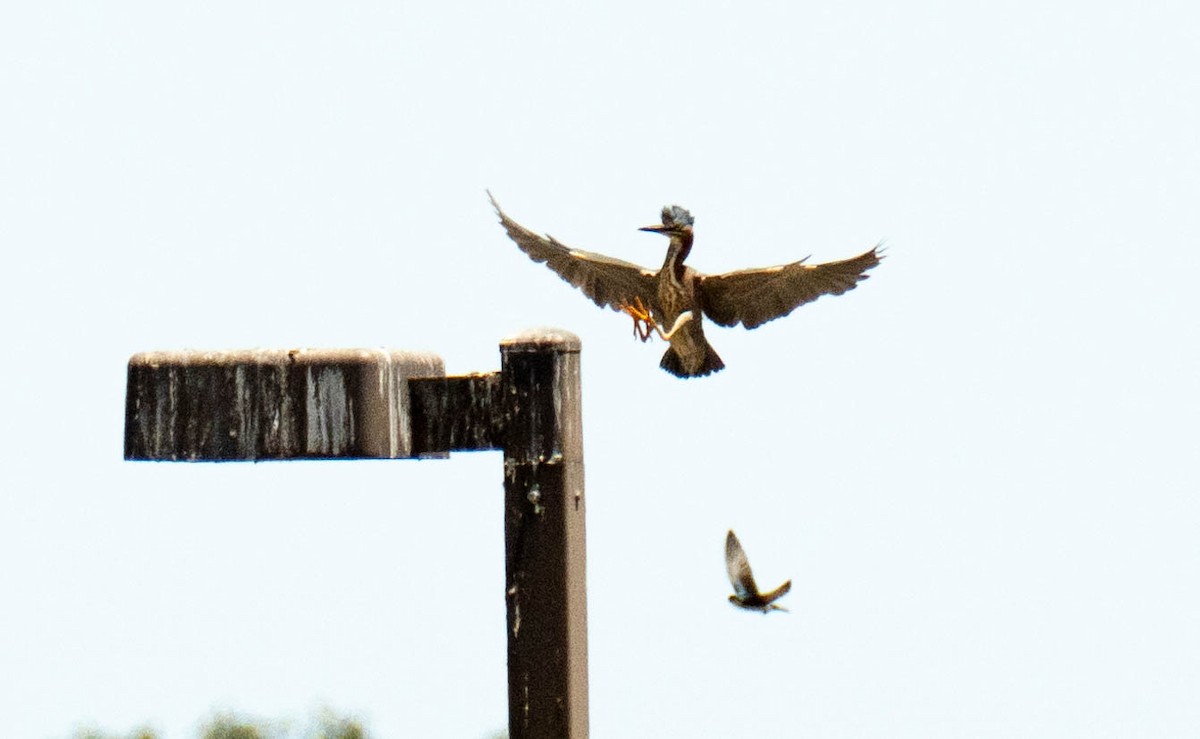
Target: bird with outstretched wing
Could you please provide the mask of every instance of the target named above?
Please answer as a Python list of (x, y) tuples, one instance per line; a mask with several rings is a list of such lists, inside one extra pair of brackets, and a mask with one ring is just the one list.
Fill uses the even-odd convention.
[(693, 245), (693, 218), (687, 210), (677, 205), (662, 208), (662, 224), (639, 229), (668, 236), (670, 241), (662, 267), (656, 271), (600, 254), (571, 248), (552, 237), (535, 234), (508, 217), (492, 197), (492, 203), (509, 237), (535, 262), (542, 262), (601, 307), (608, 307), (633, 316), (635, 333), (645, 342), (653, 331), (670, 344), (659, 365), (665, 370), (681, 378), (704, 376), (723, 369), (725, 365), (704, 336), (702, 317), (707, 315), (715, 324), (732, 327), (740, 323), (747, 329), (756, 328), (824, 295), (839, 295), (855, 288), (881, 260), (879, 246), (851, 259), (808, 265), (807, 258), (787, 265), (710, 275), (701, 274), (684, 263)]

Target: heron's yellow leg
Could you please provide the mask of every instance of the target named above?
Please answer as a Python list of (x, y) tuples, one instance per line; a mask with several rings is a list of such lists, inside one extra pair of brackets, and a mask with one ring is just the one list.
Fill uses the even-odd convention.
[(657, 327), (650, 310), (646, 307), (640, 297), (635, 296), (633, 304), (623, 304), (620, 309), (633, 318), (634, 325), (634, 336), (644, 342), (648, 341), (652, 333)]

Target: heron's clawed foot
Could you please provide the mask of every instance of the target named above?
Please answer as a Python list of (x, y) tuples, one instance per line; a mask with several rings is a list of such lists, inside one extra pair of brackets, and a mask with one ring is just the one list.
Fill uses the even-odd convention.
[(635, 297), (633, 304), (623, 304), (620, 309), (633, 318), (633, 328), (635, 337), (644, 342), (648, 341), (652, 333), (657, 327), (650, 310), (646, 307), (640, 297)]

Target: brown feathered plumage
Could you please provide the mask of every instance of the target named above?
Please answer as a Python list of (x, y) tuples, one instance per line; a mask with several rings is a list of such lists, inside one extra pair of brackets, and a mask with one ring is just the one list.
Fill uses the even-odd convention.
[(773, 602), (789, 592), (791, 585), (791, 580), (786, 581), (776, 589), (767, 593), (761, 593), (756, 584), (746, 555), (733, 531), (727, 533), (726, 546), (726, 559), (727, 573), (735, 592), (729, 599), (736, 606), (750, 610), (756, 610), (766, 613), (772, 610), (787, 611), (782, 607)]
[(655, 325), (673, 327), (667, 333), (658, 332), (671, 343), (659, 366), (680, 377), (703, 376), (722, 369), (725, 365), (705, 338), (701, 318), (704, 314), (720, 326), (734, 326), (741, 322), (748, 330), (787, 315), (800, 306), (827, 294), (839, 295), (853, 289), (881, 259), (878, 247), (846, 260), (810, 265), (804, 260), (785, 265), (705, 276), (684, 264), (693, 242), (691, 214), (677, 205), (662, 208), (662, 225), (641, 228), (668, 236), (671, 241), (662, 267), (658, 271), (596, 253), (573, 249), (551, 237), (538, 235), (509, 218), (492, 198), (492, 202), (508, 235), (534, 262), (542, 262), (598, 305), (638, 315), (630, 306), (645, 306)]

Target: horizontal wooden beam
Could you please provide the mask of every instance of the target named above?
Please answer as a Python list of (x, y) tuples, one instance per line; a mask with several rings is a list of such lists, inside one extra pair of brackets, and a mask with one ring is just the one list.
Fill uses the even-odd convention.
[(419, 455), (431, 455), (439, 452), (499, 450), (503, 446), (504, 412), (502, 401), (500, 373), (481, 373), (463, 376), (415, 378), (409, 380), (413, 451)]
[(438, 355), (379, 349), (271, 349), (263, 350), (150, 352), (135, 355), (129, 360), (126, 399), (125, 459), (181, 461), (238, 461), (304, 459), (407, 458), (418, 456), (412, 444), (408, 379), (414, 377), (444, 376), (444, 363)]

